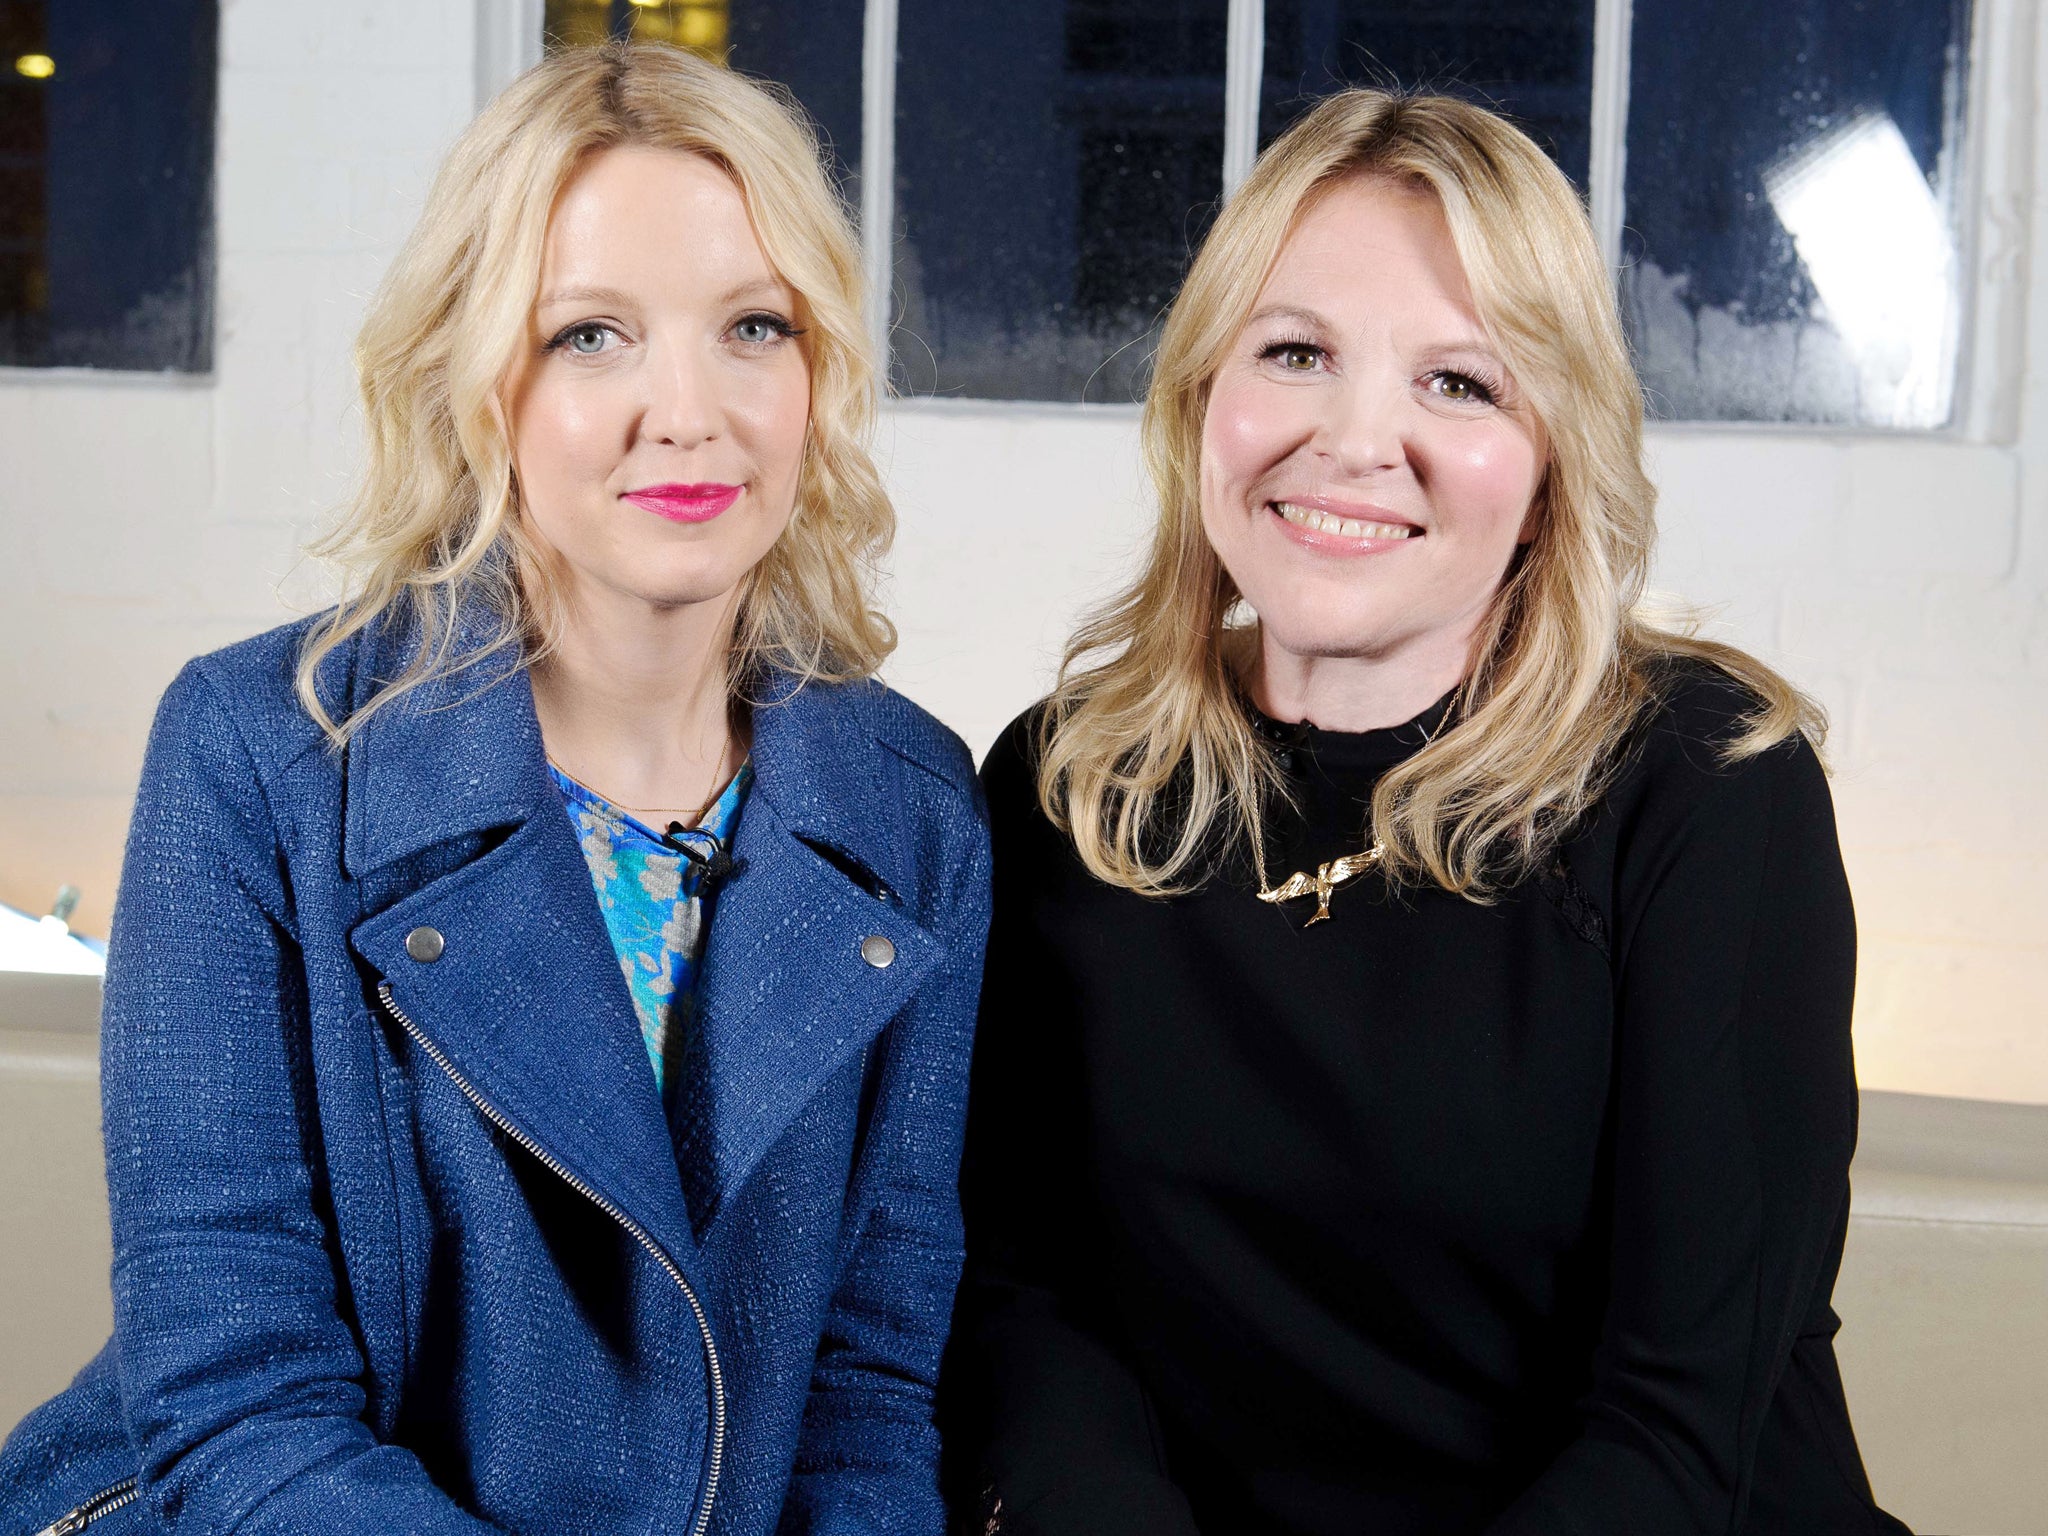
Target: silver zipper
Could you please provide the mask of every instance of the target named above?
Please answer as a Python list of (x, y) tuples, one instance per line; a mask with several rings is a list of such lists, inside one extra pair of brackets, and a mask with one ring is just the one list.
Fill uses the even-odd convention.
[[(484, 1117), (557, 1176), (609, 1216), (651, 1254), (680, 1289), (699, 1327), (707, 1368), (711, 1411), (710, 1442), (703, 1496), (689, 1536), (705, 1536), (722, 1472), (727, 1424), (727, 1402), (723, 1370), (706, 1310), (682, 1271), (646, 1230), (601, 1194), (580, 1179), (483, 1098), (453, 1064), (396, 1003), (389, 981), (381, 981), (377, 989), (380, 1002), (411, 1039), (435, 1062)], [(49, 1536), (77, 1529), (59, 1524)]]
[(139, 1498), (141, 1493), (137, 1478), (131, 1477), (106, 1489), (72, 1510), (39, 1532), (35, 1536), (73, 1536), (98, 1519), (123, 1507)]

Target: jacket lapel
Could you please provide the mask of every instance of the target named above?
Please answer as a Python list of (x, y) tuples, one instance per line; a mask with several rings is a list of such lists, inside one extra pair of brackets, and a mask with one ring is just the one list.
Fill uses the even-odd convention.
[[(395, 1003), (471, 1089), (569, 1175), (617, 1206), (679, 1259), (693, 1250), (675, 1160), (637, 1018), (568, 822), (558, 809), (533, 818), (480, 858), (424, 886), (355, 930), (355, 948), (389, 984)], [(440, 935), (441, 953), (430, 962), (416, 957), (406, 939), (421, 927)]]
[[(345, 861), (358, 881), (441, 845), (468, 839), (488, 850), (418, 885), (353, 930), (354, 949), (390, 988), (396, 1006), (472, 1090), (572, 1176), (615, 1205), (679, 1259), (694, 1248), (669, 1135), (635, 1013), (569, 820), (549, 780), (526, 672), (513, 661), (487, 662), (417, 690), (368, 720), (349, 749)], [(421, 928), (439, 935), (439, 954), (419, 959), (406, 939)]]
[(886, 758), (856, 701), (867, 684), (842, 688), (811, 685), (776, 704), (757, 706), (753, 714), (755, 783), (735, 836), (735, 872), (717, 896), (698, 984), (697, 1031), (677, 1107), (677, 1143), (690, 1204), (700, 1234), (801, 1110), (834, 1075), (864, 1051), (943, 955), (943, 946), (913, 918), (901, 899), (904, 841), (896, 832), (901, 800), (890, 789)]
[[(344, 859), (352, 878), (391, 880), (406, 892), (356, 928), (351, 941), (410, 1021), (478, 1094), (573, 1176), (622, 1210), (679, 1259), (824, 1083), (862, 1053), (944, 954), (897, 894), (910, 889), (898, 780), (862, 701), (877, 685), (778, 687), (781, 700), (753, 710), (755, 782), (735, 835), (735, 871), (715, 897), (672, 1141), (631, 1002), (568, 818), (548, 777), (529, 679), (516, 657), (501, 653), (412, 692), (365, 723), (348, 750)], [(389, 635), (367, 635), (356, 671), (359, 696), (402, 665)], [(412, 886), (403, 878), (420, 854), (467, 839), (485, 852)], [(441, 936), (436, 959), (416, 959), (406, 938), (423, 927)]]

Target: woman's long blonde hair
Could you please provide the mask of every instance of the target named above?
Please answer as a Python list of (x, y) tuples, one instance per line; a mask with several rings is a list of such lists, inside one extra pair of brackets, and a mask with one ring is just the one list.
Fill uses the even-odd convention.
[(1606, 272), (1583, 207), (1566, 178), (1526, 136), (1491, 112), (1449, 97), (1352, 89), (1325, 100), (1270, 147), (1218, 217), (1170, 311), (1145, 411), (1142, 443), (1161, 509), (1146, 564), (1134, 583), (1084, 624), (1071, 643), (1039, 735), (1039, 798), (1097, 878), (1144, 894), (1169, 894), (1198, 883), (1224, 848), (1242, 842), (1264, 879), (1263, 807), (1286, 796), (1285, 779), (1247, 717), (1235, 677), (1258, 637), (1230, 620), (1239, 595), (1202, 531), (1198, 473), (1209, 386), (1249, 315), (1291, 229), (1319, 194), (1355, 176), (1429, 191), (1444, 213), (1483, 325), (1546, 429), (1549, 445), (1533, 540), (1521, 551), (1476, 634), (1473, 666), (1436, 738), (1378, 782), (1365, 832), (1382, 843), (1387, 876), (1483, 899), (1535, 870), (1610, 782), (1633, 725), (1657, 696), (1661, 663), (1676, 656), (1704, 659), (1749, 689), (1756, 703), (1726, 755), (1745, 758), (1800, 730), (1817, 744), (1825, 726), (1817, 708), (1754, 657), (1654, 619), (1643, 605), (1656, 493), (1642, 466), (1642, 405)]
[[(810, 420), (790, 524), (743, 586), (727, 668), (733, 685), (774, 670), (802, 682), (870, 675), (894, 646), (894, 630), (870, 604), (871, 569), (894, 535), (894, 513), (865, 446), (874, 411), (875, 373), (862, 312), (862, 271), (846, 210), (823, 176), (816, 137), (786, 92), (723, 70), (679, 48), (615, 43), (553, 55), (509, 85), (460, 137), (431, 187), (424, 214), (377, 293), (354, 349), (367, 439), (362, 482), (337, 529), (314, 550), (343, 566), (344, 599), (309, 632), (297, 673), (300, 699), (338, 746), (374, 711), (426, 681), (506, 648), (543, 656), (558, 637), (562, 604), (553, 566), (519, 514), (512, 457), (495, 398), (529, 336), (548, 220), (557, 195), (588, 155), (626, 144), (704, 155), (734, 178), (769, 262), (796, 292), (810, 374)], [(391, 610), (404, 610), (416, 639), (406, 667), (353, 715), (337, 721), (315, 687), (322, 659)]]

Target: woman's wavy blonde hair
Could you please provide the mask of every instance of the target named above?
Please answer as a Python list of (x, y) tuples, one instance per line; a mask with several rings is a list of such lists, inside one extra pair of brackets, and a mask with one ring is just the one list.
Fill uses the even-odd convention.
[(1430, 192), (1442, 208), (1484, 327), (1543, 424), (1550, 444), (1533, 540), (1519, 553), (1476, 634), (1473, 666), (1436, 738), (1378, 782), (1365, 831), (1384, 846), (1383, 870), (1396, 882), (1433, 885), (1481, 901), (1537, 869), (1608, 785), (1671, 657), (1703, 659), (1741, 683), (1756, 699), (1727, 757), (1750, 757), (1798, 730), (1818, 744), (1825, 726), (1818, 708), (1754, 657), (1696, 636), (1688, 619), (1659, 622), (1643, 603), (1656, 493), (1642, 465), (1642, 399), (1586, 212), (1566, 178), (1528, 137), (1488, 110), (1444, 96), (1353, 89), (1326, 99), (1270, 147), (1215, 221), (1166, 322), (1143, 422), (1144, 452), (1161, 506), (1146, 565), (1133, 584), (1084, 623), (1070, 645), (1038, 738), (1040, 802), (1098, 879), (1156, 896), (1197, 885), (1223, 849), (1242, 842), (1264, 880), (1263, 807), (1288, 793), (1272, 753), (1250, 726), (1235, 677), (1257, 646), (1256, 630), (1230, 621), (1239, 595), (1202, 531), (1198, 475), (1209, 386), (1245, 323), (1290, 231), (1313, 200), (1338, 183), (1362, 176)]
[[(519, 514), (511, 450), (495, 401), (529, 334), (548, 221), (558, 194), (588, 155), (625, 144), (698, 154), (720, 165), (739, 187), (768, 261), (796, 292), (810, 374), (810, 416), (792, 520), (743, 586), (727, 665), (732, 688), (774, 671), (800, 682), (868, 676), (894, 648), (894, 629), (870, 604), (872, 568), (893, 537), (895, 515), (865, 446), (874, 411), (875, 372), (862, 312), (862, 272), (846, 208), (825, 180), (816, 136), (788, 94), (670, 47), (625, 43), (559, 53), (526, 72), (484, 110), (455, 144), (432, 186), (423, 216), (378, 291), (354, 349), (368, 444), (361, 484), (335, 531), (314, 548), (344, 568), (345, 596), (308, 634), (297, 675), (300, 700), (338, 746), (371, 714), (424, 682), (511, 647), (532, 661), (556, 643), (563, 606), (553, 563)], [(417, 639), (406, 667), (346, 720), (334, 719), (315, 686), (322, 659), (389, 611), (407, 609)]]

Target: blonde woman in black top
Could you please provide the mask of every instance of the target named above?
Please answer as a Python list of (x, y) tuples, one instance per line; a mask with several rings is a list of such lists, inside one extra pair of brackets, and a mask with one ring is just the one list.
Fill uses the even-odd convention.
[(1641, 401), (1587, 218), (1568, 183), (1524, 135), (1483, 110), (1446, 99), (1354, 91), (1329, 99), (1270, 149), (1213, 229), (1168, 322), (1144, 427), (1161, 519), (1141, 578), (1076, 637), (1057, 692), (1011, 730), (986, 764), (998, 883), (969, 1133), (969, 1265), (956, 1326), (958, 1444), (975, 1521), (1021, 1536), (1259, 1533), (1538, 1536), (1899, 1531), (1872, 1503), (1831, 1352), (1856, 1104), (1848, 1035), (1855, 938), (1811, 704), (1753, 657), (1655, 624), (1640, 609), (1655, 495), (1641, 465)]

